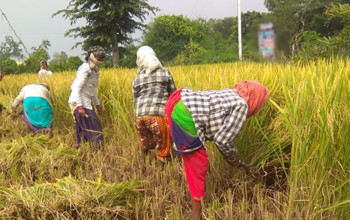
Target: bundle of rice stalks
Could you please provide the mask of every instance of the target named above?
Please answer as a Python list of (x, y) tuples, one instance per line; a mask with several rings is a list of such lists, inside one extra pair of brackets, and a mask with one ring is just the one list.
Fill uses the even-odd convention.
[(51, 183), (37, 184), (33, 186), (24, 188), (20, 186), (16, 186), (8, 188), (4, 187), (0, 188), (0, 218), (7, 218), (11, 219), (15, 218), (30, 219), (122, 219), (132, 219), (133, 213), (133, 201), (140, 195), (137, 189), (138, 182), (135, 178), (131, 183), (125, 182), (117, 184), (103, 182), (100, 178), (98, 181), (84, 180), (78, 180), (71, 177), (57, 180), (57, 183)]
[[(35, 136), (27, 135), (18, 140), (14, 140), (11, 142), (5, 142), (1, 144), (0, 159), (0, 171), (2, 174), (1, 185), (10, 185), (14, 183), (20, 183), (23, 185), (32, 185), (35, 181), (42, 180), (51, 181), (62, 176), (68, 175), (70, 170), (74, 168), (74, 165), (79, 158), (79, 152), (75, 151), (64, 144), (57, 145), (53, 139), (49, 139), (48, 135), (39, 135), (41, 134)], [(59, 173), (55, 172), (59, 168)]]

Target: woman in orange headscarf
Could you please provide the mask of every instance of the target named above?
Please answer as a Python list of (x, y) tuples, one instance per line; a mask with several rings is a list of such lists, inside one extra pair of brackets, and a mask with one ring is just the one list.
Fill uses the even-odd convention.
[(192, 219), (198, 219), (201, 214), (201, 201), (205, 194), (205, 189), (206, 175), (209, 165), (208, 155), (204, 146), (206, 140), (214, 141), (217, 147), (229, 164), (240, 168), (249, 169), (237, 155), (237, 151), (232, 143), (239, 133), (246, 119), (259, 111), (266, 101), (269, 95), (268, 89), (260, 83), (255, 81), (242, 81), (234, 86), (232, 89), (201, 91), (194, 91), (187, 88), (183, 88), (176, 91), (169, 97), (165, 107), (165, 112), (172, 137), (175, 143), (174, 152), (183, 156), (186, 177), (192, 199)]

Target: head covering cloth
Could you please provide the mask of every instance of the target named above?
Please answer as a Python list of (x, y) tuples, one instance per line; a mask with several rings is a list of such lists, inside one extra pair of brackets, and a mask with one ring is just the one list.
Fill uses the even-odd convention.
[(104, 48), (100, 46), (94, 46), (90, 48), (86, 57), (86, 62), (87, 60), (91, 70), (92, 69), (93, 69), (97, 71), (101, 65), (102, 65), (103, 61), (100, 61), (96, 58), (105, 59), (106, 54)]
[(148, 46), (143, 46), (139, 48), (137, 52), (137, 58), (136, 63), (138, 67), (138, 71), (141, 72), (139, 71), (145, 70), (144, 74), (147, 76), (155, 70), (162, 67), (161, 63), (160, 62), (156, 56), (156, 54), (152, 48)]
[(91, 53), (92, 54), (93, 54), (94, 57), (99, 58), (103, 58), (103, 60), (106, 56), (106, 53), (103, 47), (99, 46), (95, 46), (91, 47), (88, 51), (87, 59), (88, 58), (89, 58)]
[(262, 84), (256, 81), (242, 81), (242, 82), (235, 84), (234, 87), (237, 91), (238, 94), (247, 102), (248, 106), (247, 118), (251, 117), (253, 115), (259, 111), (260, 109), (265, 103), (269, 95), (269, 90)]

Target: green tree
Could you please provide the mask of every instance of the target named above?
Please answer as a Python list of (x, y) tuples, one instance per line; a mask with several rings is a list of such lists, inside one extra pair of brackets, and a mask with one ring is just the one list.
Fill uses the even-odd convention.
[(70, 56), (66, 61), (66, 70), (77, 70), (78, 68), (83, 62), (78, 56)]
[(39, 49), (35, 49), (35, 51), (31, 53), (27, 60), (26, 59), (25, 65), (26, 69), (25, 67), (26, 72), (32, 73), (37, 72), (39, 71), (40, 67), (40, 61), (43, 60), (48, 60), (49, 58), (48, 52), (44, 49), (43, 48)]
[[(200, 31), (205, 35), (202, 41), (196, 41), (200, 45), (195, 48), (197, 52), (189, 56), (190, 60), (190, 63), (198, 63), (196, 64), (205, 63), (232, 62), (238, 60), (237, 33), (237, 19), (233, 17), (230, 17), (222, 19), (210, 19), (206, 22), (202, 22), (202, 26), (206, 29)], [(185, 47), (188, 48), (188, 46)]]
[(65, 36), (70, 36), (75, 38), (80, 37), (85, 38), (84, 42), (78, 42), (75, 46), (82, 44), (83, 49), (85, 49), (92, 45), (98, 44), (112, 50), (113, 56), (113, 66), (117, 67), (119, 60), (119, 50), (118, 45), (124, 44), (125, 45), (131, 42), (130, 34), (134, 32), (137, 29), (141, 29), (145, 26), (143, 23), (149, 13), (154, 13), (158, 9), (149, 5), (146, 0), (77, 0), (71, 0), (66, 9), (57, 11), (53, 16), (60, 14), (63, 14), (64, 19), (69, 19), (72, 26), (80, 19), (85, 19), (87, 25), (69, 29), (65, 34)]
[(56, 52), (53, 54), (53, 58), (50, 61), (49, 65), (49, 69), (54, 72), (67, 70), (66, 64), (68, 57), (67, 53), (62, 51), (60, 53)]
[(19, 69), (18, 65), (17, 65), (16, 61), (13, 60), (9, 58), (5, 58), (5, 57), (0, 59), (0, 66), (2, 70), (3, 71), (7, 73), (8, 74), (13, 74), (18, 73)]
[(328, 7), (333, 3), (350, 3), (350, 0), (265, 0), (265, 6), (272, 12), (273, 16), (275, 16), (279, 19), (275, 19), (280, 23), (284, 23), (284, 26), (289, 28), (289, 38), (284, 40), (289, 43), (291, 49), (291, 53), (294, 55), (299, 51), (300, 47), (299, 41), (299, 37), (302, 36), (304, 31), (315, 31), (321, 35), (326, 37), (331, 36), (335, 34), (340, 31), (343, 27), (341, 23), (336, 20), (329, 21), (324, 13), (327, 7)]
[(121, 50), (121, 54), (120, 65), (121, 67), (134, 68), (136, 67), (136, 55), (138, 48), (138, 47), (133, 45), (129, 45), (125, 47), (122, 47)]
[(322, 56), (322, 57), (339, 56), (350, 56), (350, 18), (350, 5), (346, 4), (333, 4), (329, 7), (328, 7), (325, 13), (329, 20), (337, 19), (343, 26), (343, 29), (339, 31), (340, 32), (329, 37), (321, 37), (320, 34), (314, 31), (304, 32), (302, 36), (299, 39), (301, 45), (301, 49), (299, 53), (297, 58), (308, 59), (313, 59)]
[(67, 53), (63, 51), (59, 52), (61, 53), (55, 52), (53, 55), (53, 57), (51, 61), (65, 61), (68, 57)]
[[(224, 39), (229, 39), (234, 42), (238, 42), (238, 32), (237, 34), (238, 24), (237, 17), (225, 17), (227, 18), (219, 19), (209, 19), (208, 24), (213, 27), (213, 30), (220, 33)], [(252, 24), (263, 17), (267, 14), (263, 13), (254, 11), (247, 11), (249, 12), (242, 13), (242, 32), (243, 40), (245, 39), (244, 37), (247, 33)]]
[[(203, 19), (197, 19), (191, 20), (187, 17), (171, 15), (173, 16), (161, 16), (156, 18), (153, 22), (149, 24), (144, 33), (143, 38), (144, 43), (152, 47), (156, 52), (158, 56), (162, 61), (169, 62), (176, 64), (192, 64), (207, 63), (226, 62), (238, 60), (237, 27), (237, 18), (231, 17), (220, 19), (209, 19), (208, 21)], [(242, 19), (242, 31), (243, 35), (247, 34), (248, 30), (252, 23), (264, 15), (257, 12), (248, 12), (243, 14)]]
[(160, 16), (154, 19), (154, 21), (149, 24), (146, 29), (143, 36), (143, 40), (144, 44), (148, 45), (154, 49), (161, 61), (168, 62), (174, 59), (177, 55), (181, 53), (186, 45), (190, 42), (192, 29), (191, 28), (191, 22), (189, 18), (184, 17), (181, 15), (168, 15), (164, 16)]
[(22, 60), (24, 59), (23, 52), (21, 48), (20, 49), (20, 44), (19, 42), (15, 42), (13, 38), (10, 36), (5, 36), (5, 42), (2, 42), (0, 45), (0, 58), (5, 59), (14, 58), (12, 59)]
[(203, 59), (207, 52), (207, 45), (209, 34), (209, 30), (207, 26), (207, 21), (201, 18), (199, 18), (194, 20), (190, 20), (189, 27), (189, 41), (184, 47), (180, 54), (179, 53), (175, 60), (175, 64), (189, 64), (204, 63), (205, 59)]
[(82, 60), (77, 56), (72, 56), (68, 57), (67, 53), (66, 53), (62, 51), (60, 53), (56, 52), (53, 54), (53, 58), (50, 60), (49, 67), (50, 70), (55, 72), (62, 71), (71, 70), (75, 70), (82, 64)]
[[(226, 39), (230, 38), (231, 37), (233, 32), (237, 33), (236, 32), (236, 30), (233, 30), (233, 27), (237, 27), (237, 19), (233, 17), (225, 17), (227, 18), (219, 19), (209, 19), (208, 22), (209, 27), (211, 27), (214, 32), (218, 32), (221, 33), (222, 37)], [(237, 37), (236, 38), (237, 40)]]
[(32, 73), (34, 72), (38, 72), (40, 68), (40, 61), (43, 60), (48, 60), (50, 57), (47, 51), (51, 44), (50, 43), (48, 40), (43, 40), (41, 44), (37, 47), (33, 47), (31, 48), (33, 52), (31, 53), (25, 62), (25, 71), (28, 72)]
[(42, 49), (47, 50), (48, 50), (51, 45), (50, 41), (48, 40), (43, 40), (41, 44), (40, 44), (38, 48), (33, 47), (32, 50)]
[(350, 5), (348, 4), (333, 4), (329, 7), (328, 7), (325, 14), (327, 15), (330, 20), (334, 20), (335, 19), (340, 20), (341, 24), (343, 24), (343, 29), (338, 33), (330, 37), (326, 38), (324, 38), (324, 43), (333, 48), (335, 48), (341, 53), (343, 53), (349, 55), (350, 53), (349, 51), (350, 47)]

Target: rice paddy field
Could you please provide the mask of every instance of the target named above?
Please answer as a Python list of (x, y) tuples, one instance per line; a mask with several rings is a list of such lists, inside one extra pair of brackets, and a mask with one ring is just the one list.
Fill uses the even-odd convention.
[[(203, 209), (203, 219), (350, 219), (350, 62), (346, 60), (318, 61), (305, 64), (232, 63), (194, 66), (170, 66), (177, 88), (186, 87), (198, 90), (221, 89), (228, 88), (242, 80), (258, 80), (271, 90), (269, 100), (258, 114), (247, 120), (239, 136), (235, 141), (240, 156), (253, 167), (253, 175), (248, 175), (226, 163), (213, 143), (207, 142), (210, 163)], [(75, 149), (74, 122), (67, 102), (76, 72), (53, 73), (53, 77), (47, 80), (51, 86), (52, 103), (54, 108), (54, 136), (51, 140), (46, 134), (32, 135), (26, 128), (21, 118), (10, 114), (10, 106), (22, 87), (28, 84), (38, 82), (37, 74), (7, 75), (0, 84), (0, 102), (5, 108), (0, 114), (0, 219), (189, 219), (191, 203), (181, 159), (173, 154), (171, 162), (162, 168), (155, 161), (155, 151), (150, 154), (143, 164), (137, 144), (137, 137), (134, 127), (133, 102), (131, 85), (137, 69), (101, 69), (98, 93), (105, 111), (101, 118), (104, 128), (105, 147), (96, 150), (85, 142), (80, 150)]]

